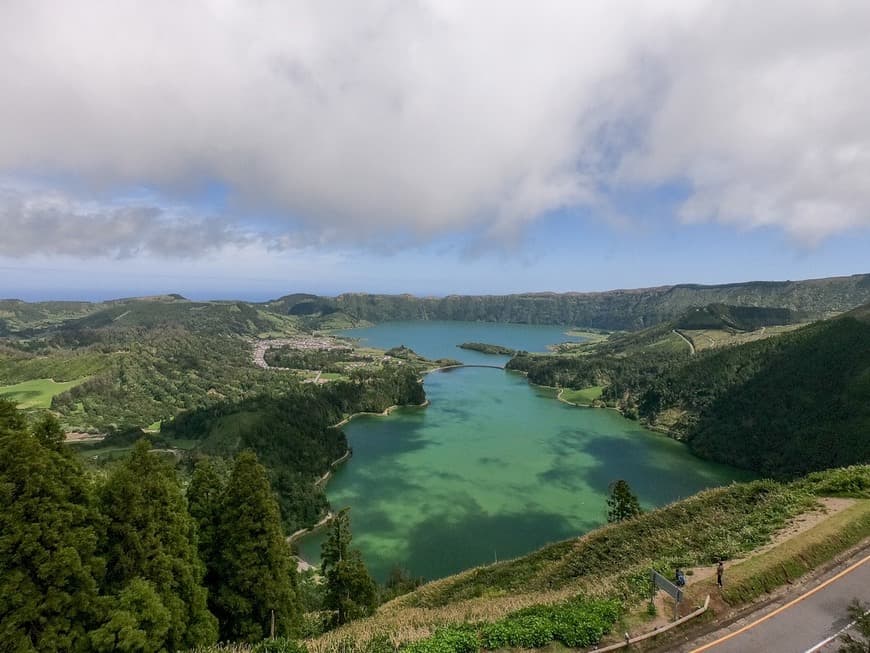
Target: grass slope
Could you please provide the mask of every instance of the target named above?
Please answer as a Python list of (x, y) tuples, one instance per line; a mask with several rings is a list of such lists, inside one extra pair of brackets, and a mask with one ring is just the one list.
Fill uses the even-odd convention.
[(15, 402), (20, 409), (49, 408), (53, 397), (87, 380), (83, 378), (77, 380), (62, 382), (57, 382), (52, 379), (37, 379), (6, 386), (0, 386), (0, 396)]
[(601, 397), (603, 386), (592, 386), (576, 390), (570, 390), (568, 389), (562, 390), (561, 397), (565, 402), (583, 405), (590, 405)]

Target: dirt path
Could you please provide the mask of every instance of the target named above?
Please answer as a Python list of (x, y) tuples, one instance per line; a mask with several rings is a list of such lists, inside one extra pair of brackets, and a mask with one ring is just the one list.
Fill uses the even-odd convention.
[(696, 352), (694, 343), (689, 338), (679, 331), (673, 328), (672, 332), (677, 335), (686, 342), (689, 346), (691, 351), (691, 355), (695, 355)]
[(85, 442), (98, 442), (103, 440), (106, 436), (106, 434), (98, 434), (83, 432), (67, 432), (65, 435), (65, 441), (70, 443)]

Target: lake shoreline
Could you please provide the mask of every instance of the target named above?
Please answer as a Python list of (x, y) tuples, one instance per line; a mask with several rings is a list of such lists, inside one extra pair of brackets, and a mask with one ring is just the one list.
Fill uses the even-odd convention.
[[(352, 414), (329, 428), (339, 428), (345, 425), (357, 417), (365, 415), (381, 417), (388, 416), (398, 408), (425, 408), (430, 404), (427, 398), (422, 404), (393, 405), (380, 412), (369, 412), (365, 411)], [(335, 516), (330, 509), (325, 516), (312, 526), (297, 530), (285, 539), (289, 546), (307, 536), (315, 533), (329, 524)], [(323, 489), (333, 475), (337, 468), (352, 457), (352, 449), (348, 448), (345, 454), (331, 463), (330, 468), (326, 473), (314, 481), (314, 486), (318, 488)], [(316, 567), (300, 556), (296, 554), (299, 569), (304, 571)]]
[(388, 416), (394, 411), (400, 408), (424, 408), (428, 406), (430, 402), (427, 398), (422, 404), (414, 404), (394, 405), (387, 407), (383, 412), (375, 412), (365, 411), (354, 413), (343, 419), (339, 422), (328, 428), (339, 428), (347, 424), (354, 419), (361, 416)]

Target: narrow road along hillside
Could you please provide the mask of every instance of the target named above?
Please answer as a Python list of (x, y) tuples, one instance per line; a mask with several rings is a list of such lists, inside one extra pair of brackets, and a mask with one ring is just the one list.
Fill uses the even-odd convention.
[(814, 588), (810, 588), (800, 596), (790, 599), (781, 606), (769, 606), (765, 610), (756, 612), (732, 624), (728, 629), (718, 631), (678, 650), (699, 653), (710, 651), (714, 653), (743, 653), (755, 651), (769, 653), (806, 653), (818, 651), (837, 651), (840, 644), (835, 636), (850, 623), (847, 611), (849, 603), (856, 597), (866, 602), (870, 599), (870, 555), (844, 570), (831, 573), (829, 578)]

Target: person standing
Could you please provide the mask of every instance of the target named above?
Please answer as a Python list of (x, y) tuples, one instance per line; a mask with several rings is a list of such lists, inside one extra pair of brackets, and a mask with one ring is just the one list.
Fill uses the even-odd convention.
[(723, 588), (723, 579), (724, 565), (722, 560), (720, 559), (717, 566), (717, 584), (720, 590)]

